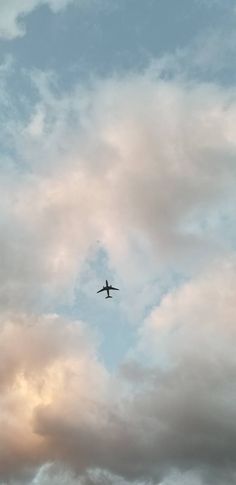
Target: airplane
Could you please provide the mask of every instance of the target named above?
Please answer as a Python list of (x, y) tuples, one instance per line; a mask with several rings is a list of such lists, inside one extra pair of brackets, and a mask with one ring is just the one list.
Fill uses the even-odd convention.
[(119, 290), (119, 289), (114, 287), (111, 285), (109, 285), (107, 279), (106, 282), (106, 286), (103, 286), (103, 288), (96, 292), (99, 293), (103, 291), (107, 291), (107, 296), (104, 298), (112, 298), (112, 296), (110, 296), (110, 290)]

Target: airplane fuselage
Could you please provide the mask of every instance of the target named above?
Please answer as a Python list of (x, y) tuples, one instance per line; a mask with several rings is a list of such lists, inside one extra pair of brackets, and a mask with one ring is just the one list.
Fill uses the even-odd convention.
[(111, 285), (109, 285), (107, 279), (106, 281), (106, 286), (103, 288), (107, 291), (107, 295), (106, 298), (112, 298), (112, 296), (110, 296), (109, 290), (111, 289)]

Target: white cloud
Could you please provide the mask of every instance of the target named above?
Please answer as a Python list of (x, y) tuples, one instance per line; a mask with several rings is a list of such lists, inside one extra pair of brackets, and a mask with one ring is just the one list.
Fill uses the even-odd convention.
[[(196, 484), (234, 483), (236, 438), (233, 377), (235, 373), (235, 257), (165, 297), (147, 320), (140, 337), (146, 360), (152, 354), (153, 368), (145, 368), (139, 363), (126, 363), (117, 377), (109, 376), (97, 357), (91, 337), (81, 323), (68, 321), (57, 316), (32, 316), (32, 308), (40, 310), (49, 302), (61, 303), (72, 296), (82, 266), (99, 239), (109, 255), (109, 262), (129, 284), (150, 285), (154, 276), (171, 267), (190, 274), (195, 264), (195, 273), (200, 272), (202, 263), (217, 259), (229, 251), (232, 234), (225, 231), (224, 218), (233, 221), (235, 202), (235, 132), (236, 106), (234, 89), (225, 90), (215, 85), (197, 84), (179, 80), (165, 81), (147, 74), (95, 83), (90, 90), (79, 88), (58, 98), (49, 81), (39, 78), (39, 98), (27, 121), (15, 117), (1, 129), (1, 136), (12, 140), (12, 164), (1, 171), (1, 224), (0, 241), (2, 258), (0, 282), (1, 307), (12, 311), (0, 317), (0, 339), (1, 431), (5, 445), (0, 451), (1, 479), (10, 480), (14, 475), (25, 480), (32, 469), (46, 463), (58, 462), (78, 474), (80, 479), (98, 485), (104, 476), (110, 485), (114, 476), (128, 484), (130, 480), (171, 484), (187, 478)], [(91, 475), (95, 469), (101, 471), (100, 476)]]
[[(155, 79), (146, 74), (94, 84), (91, 90), (76, 89), (70, 94), (56, 98), (56, 91), (44, 80), (38, 80), (41, 98), (27, 122), (15, 124), (10, 128), (12, 145), (16, 147), (16, 159), (20, 160), (24, 169), (19, 178), (18, 169), (2, 176), (1, 183), (5, 228), (1, 235), (4, 254), (1, 289), (2, 301), (13, 303), (34, 301), (47, 294), (48, 298), (72, 297), (79, 269), (91, 250), (96, 251), (98, 239), (108, 253), (112, 267), (116, 269), (123, 281), (150, 283), (156, 274), (168, 266), (188, 272), (228, 249), (232, 243), (232, 233), (222, 232), (223, 221), (234, 216), (231, 210), (235, 202), (235, 130), (236, 108), (235, 93), (233, 89), (226, 91), (217, 86)], [(21, 237), (17, 238), (20, 227)]]
[(23, 20), (25, 17), (37, 8), (43, 5), (48, 5), (53, 12), (57, 12), (65, 7), (71, 3), (76, 2), (76, 0), (10, 0), (1, 0), (0, 7), (0, 38), (8, 39), (10, 40), (19, 37), (23, 36), (25, 33), (25, 26)]
[(130, 482), (123, 479), (107, 472), (99, 470), (92, 470), (88, 471), (85, 475), (81, 477), (75, 476), (71, 473), (59, 467), (52, 464), (47, 464), (41, 468), (33, 480), (26, 485), (94, 485), (147, 485), (147, 482), (134, 481)]

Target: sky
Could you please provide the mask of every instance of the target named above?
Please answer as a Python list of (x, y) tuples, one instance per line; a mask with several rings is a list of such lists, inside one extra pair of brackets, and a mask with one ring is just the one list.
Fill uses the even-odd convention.
[[(235, 383), (236, 361), (236, 75), (236, 0), (20, 0), (0, 0), (0, 391), (0, 485), (234, 485), (236, 481), (236, 436)], [(121, 290), (108, 300), (97, 292), (107, 280)]]

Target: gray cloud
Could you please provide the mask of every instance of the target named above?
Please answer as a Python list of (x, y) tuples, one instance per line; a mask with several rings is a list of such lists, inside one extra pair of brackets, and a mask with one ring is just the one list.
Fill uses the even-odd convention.
[[(226, 91), (217, 86), (156, 79), (146, 74), (96, 83), (91, 90), (75, 89), (73, 93), (58, 99), (48, 80), (39, 77), (40, 98), (27, 121), (18, 120), (7, 128), (14, 140), (14, 164), (1, 172), (1, 212), (2, 228), (0, 242), (3, 257), (0, 280), (2, 311), (0, 322), (0, 341), (1, 431), (5, 449), (0, 449), (0, 479), (9, 482), (13, 477), (29, 481), (32, 470), (49, 462), (61, 463), (87, 484), (114, 483), (114, 476), (122, 485), (134, 480), (138, 483), (177, 484), (184, 480), (191, 484), (234, 484), (236, 439), (234, 402), (235, 348), (235, 268), (234, 257), (164, 298), (147, 319), (140, 333), (139, 351), (152, 365), (151, 369), (141, 363), (125, 364), (117, 376), (109, 375), (97, 357), (95, 343), (84, 325), (51, 315), (34, 317), (35, 300), (60, 302), (71, 297), (82, 265), (98, 237), (117, 272), (132, 283), (138, 277), (142, 285), (162, 267), (180, 267), (189, 274), (195, 258), (195, 276), (203, 262), (218, 259), (229, 250), (231, 233), (224, 232), (224, 216), (233, 221), (235, 196), (235, 90)], [(48, 483), (47, 469), (42, 479)], [(19, 170), (18, 160), (25, 162)], [(71, 481), (78, 479), (69, 473)]]
[[(192, 484), (233, 484), (235, 477), (235, 448), (236, 436), (234, 399), (235, 391), (234, 378), (236, 361), (234, 352), (235, 342), (235, 262), (232, 260), (209, 271), (203, 276), (164, 298), (161, 304), (147, 321), (142, 339), (146, 346), (146, 352), (151, 352), (156, 360), (156, 365), (146, 369), (134, 363), (132, 373), (127, 363), (116, 377), (110, 377), (102, 399), (101, 388), (92, 398), (84, 400), (66, 387), (59, 401), (54, 399), (46, 404), (42, 402), (35, 408), (33, 423), (34, 433), (43, 440), (47, 461), (56, 460), (71, 468), (81, 477), (90, 469), (100, 469), (122, 477), (128, 482), (134, 480), (159, 484), (179, 484), (182, 479)], [(134, 371), (145, 373), (145, 378), (133, 379)], [(87, 482), (96, 484), (101, 482), (88, 478)]]

